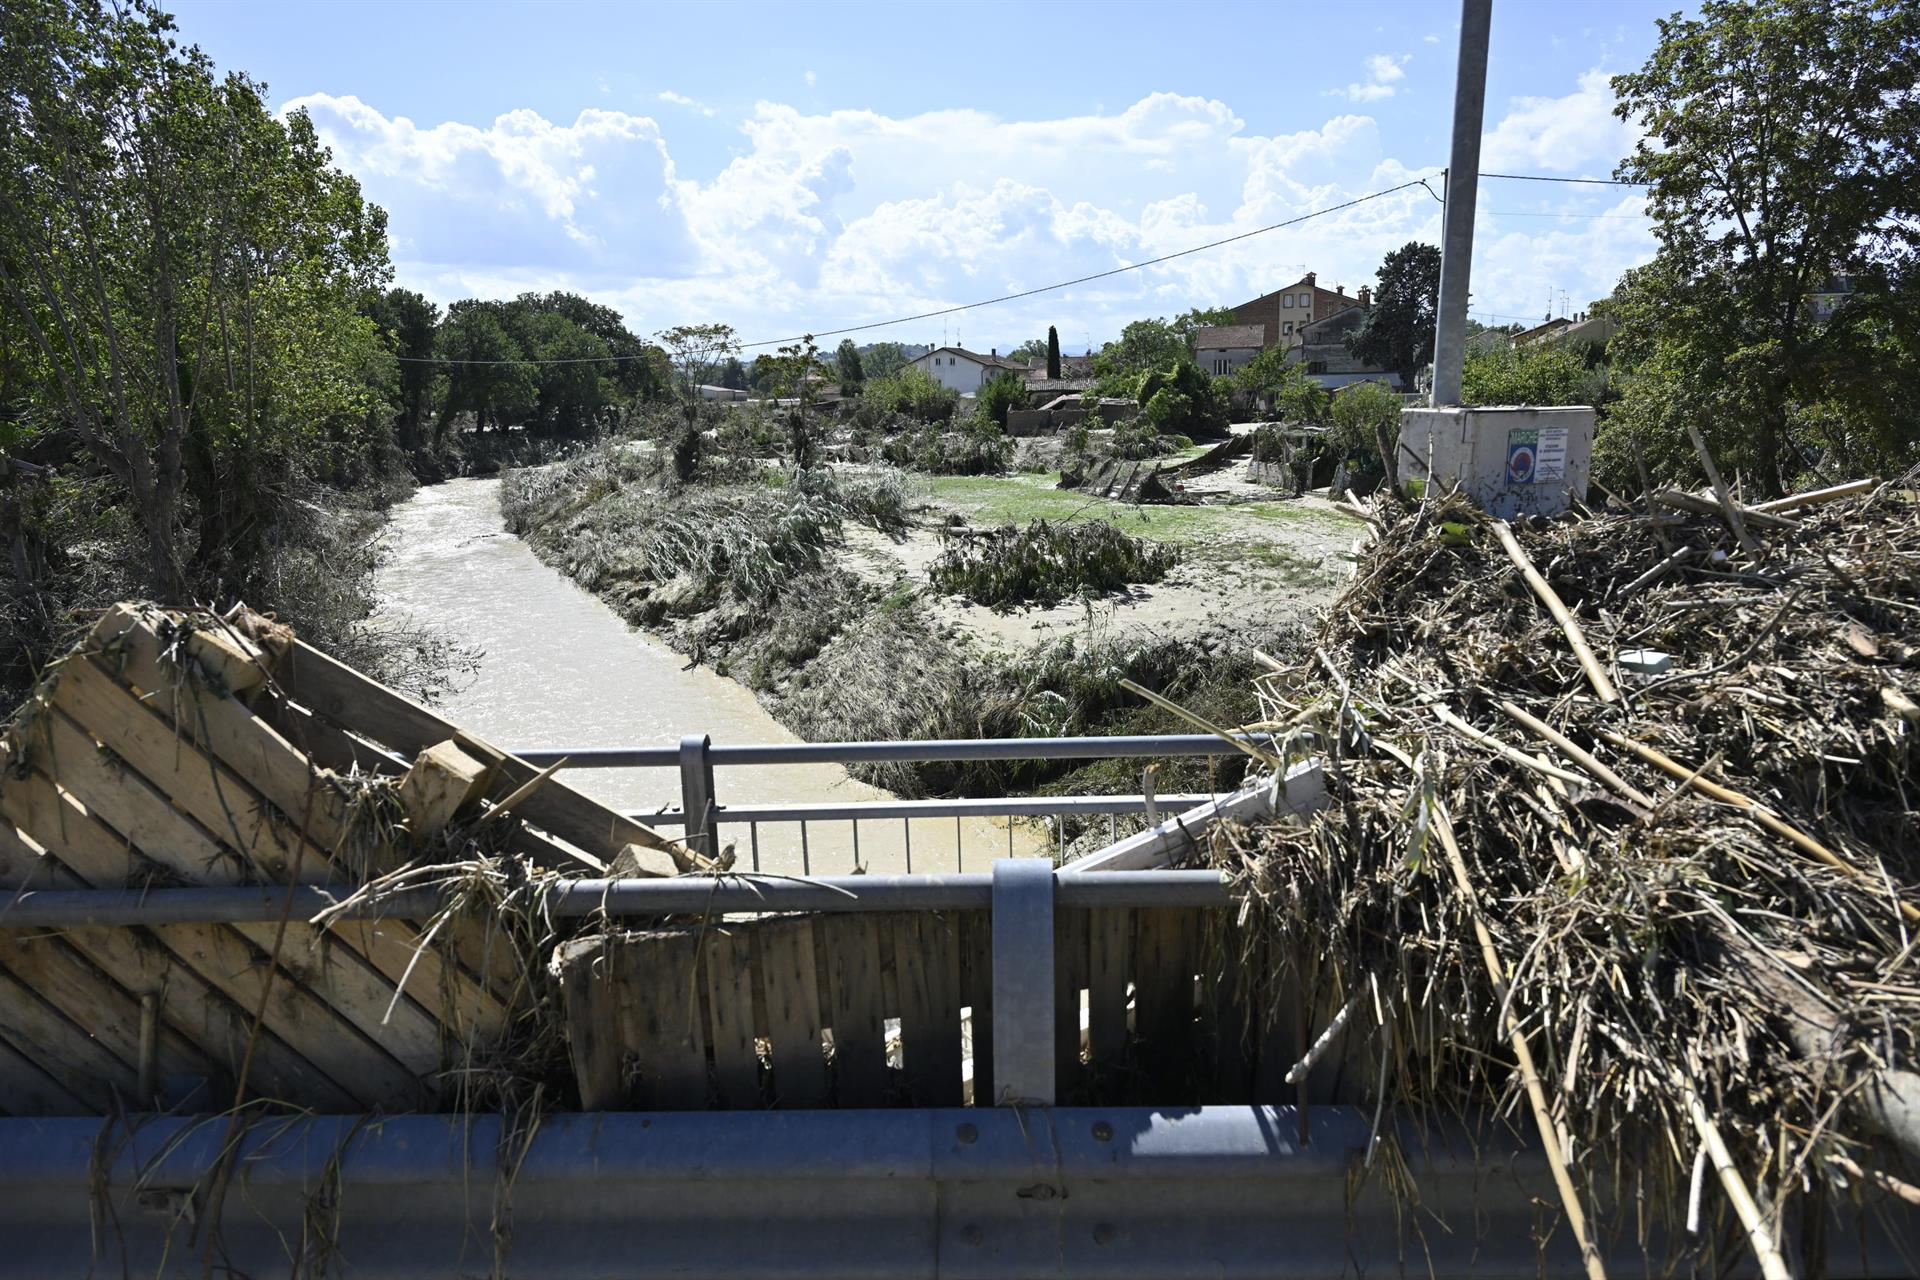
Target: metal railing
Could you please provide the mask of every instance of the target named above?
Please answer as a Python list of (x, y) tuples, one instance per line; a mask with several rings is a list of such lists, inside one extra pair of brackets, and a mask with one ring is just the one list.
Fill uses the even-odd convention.
[[(802, 874), (813, 874), (810, 824), (846, 821), (851, 832), (854, 870), (863, 870), (860, 846), (861, 823), (901, 821), (905, 872), (914, 873), (913, 821), (950, 818), (955, 822), (954, 871), (965, 869), (965, 818), (1006, 818), (1009, 853), (1014, 851), (1014, 819), (1049, 819), (1062, 858), (1066, 849), (1066, 818), (1107, 817), (1109, 839), (1118, 838), (1120, 818), (1139, 816), (1152, 826), (1162, 805), (1177, 811), (1207, 802), (1212, 795), (1155, 794), (1150, 773), (1143, 772), (1141, 793), (1130, 795), (1037, 797), (1025, 796), (828, 803), (723, 805), (716, 796), (715, 767), (814, 764), (852, 765), (1002, 761), (1079, 761), (1128, 758), (1221, 757), (1235, 754), (1232, 745), (1209, 733), (1081, 737), (715, 745), (707, 735), (688, 735), (674, 748), (527, 748), (512, 753), (538, 769), (565, 762), (565, 769), (677, 769), (680, 782), (681, 808), (628, 811), (631, 817), (654, 826), (680, 829), (689, 848), (716, 855), (726, 847), (719, 834), (723, 825), (748, 826), (747, 866), (762, 871), (760, 824), (797, 824)], [(1269, 736), (1252, 735), (1249, 744), (1268, 745)]]

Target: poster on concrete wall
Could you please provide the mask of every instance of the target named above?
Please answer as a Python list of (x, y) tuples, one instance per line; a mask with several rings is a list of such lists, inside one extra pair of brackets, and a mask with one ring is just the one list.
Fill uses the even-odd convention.
[(1534, 461), (1533, 482), (1560, 482), (1565, 477), (1569, 434), (1568, 427), (1558, 426), (1538, 429)]
[[(1506, 480), (1509, 485), (1534, 483), (1536, 476), (1540, 431), (1534, 428), (1513, 428), (1507, 432), (1507, 471)], [(1564, 460), (1564, 430), (1562, 436), (1562, 456)]]

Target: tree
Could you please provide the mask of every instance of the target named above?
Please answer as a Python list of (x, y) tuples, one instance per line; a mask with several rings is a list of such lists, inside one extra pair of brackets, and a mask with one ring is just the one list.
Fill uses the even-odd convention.
[(1389, 486), (1397, 485), (1397, 459), (1399, 419), (1402, 403), (1401, 398), (1384, 385), (1376, 382), (1365, 382), (1344, 388), (1334, 397), (1331, 414), (1332, 422), (1330, 442), (1346, 456), (1362, 453), (1372, 444), (1382, 464)]
[(978, 411), (1000, 428), (1006, 428), (1010, 410), (1029, 408), (1030, 401), (1025, 379), (1017, 372), (1003, 371), (986, 382), (977, 393)]
[[(1647, 137), (1615, 172), (1623, 179), (1645, 183), (1659, 247), (1652, 263), (1632, 276), (1619, 305), (1634, 316), (1615, 341), (1633, 371), (1623, 382), (1622, 426), (1658, 444), (1691, 426), (1701, 429), (1725, 469), (1745, 471), (1767, 491), (1778, 491), (1824, 442), (1815, 407), (1831, 401), (1858, 349), (1856, 321), (1877, 313), (1890, 319), (1880, 330), (1894, 360), (1912, 370), (1920, 351), (1901, 339), (1883, 300), (1896, 293), (1920, 246), (1920, 8), (1900, 0), (1706, 0), (1697, 16), (1661, 20), (1661, 41), (1640, 71), (1613, 77), (1617, 115), (1640, 126)], [(1855, 298), (1825, 323), (1809, 307), (1810, 295), (1836, 276), (1852, 277)], [(1904, 424), (1888, 422), (1896, 466), (1917, 440), (1910, 414)]]
[(1152, 371), (1139, 378), (1132, 394), (1141, 406), (1141, 420), (1162, 433), (1184, 435), (1190, 438), (1220, 434), (1226, 430), (1227, 418), (1214, 382), (1190, 360), (1173, 362), (1164, 369)]
[(374, 405), (373, 385), (391, 379), (391, 361), (359, 304), (386, 285), (385, 214), (362, 201), (357, 183), (332, 166), (304, 112), (280, 121), (265, 108), (260, 87), (241, 75), (218, 76), (199, 49), (177, 47), (170, 18), (138, 0), (108, 6), (59, 0), (9, 0), (0, 13), (0, 346), (13, 351), (14, 392), (39, 407), (28, 419), (56, 425), (113, 479), (141, 533), (149, 590), (173, 600), (225, 592), (270, 538), (286, 510), (290, 478), (360, 451)]
[(683, 400), (684, 423), (673, 442), (673, 458), (676, 475), (683, 481), (690, 480), (697, 471), (701, 436), (699, 417), (701, 398), (698, 387), (727, 359), (737, 355), (739, 345), (731, 325), (711, 323), (702, 325), (682, 325), (659, 333), (657, 337), (678, 379)]
[(415, 291), (393, 287), (383, 294), (373, 294), (366, 303), (366, 312), (379, 328), (388, 350), (395, 356), (398, 364), (396, 389), (398, 441), (403, 449), (411, 450), (419, 447), (421, 430), (433, 398), (433, 388), (440, 371), (433, 359), (440, 308)]
[(1233, 323), (1233, 313), (1232, 308), (1200, 308), (1196, 307), (1177, 317), (1169, 324), (1172, 330), (1190, 351), (1195, 332), (1199, 329)]
[(1125, 394), (1141, 375), (1191, 360), (1191, 353), (1185, 339), (1164, 318), (1134, 321), (1125, 327), (1116, 341), (1105, 345), (1095, 360), (1094, 375), (1103, 383), (1102, 394)]
[(1596, 404), (1603, 398), (1605, 374), (1589, 368), (1581, 352), (1561, 342), (1538, 341), (1522, 347), (1505, 346), (1468, 354), (1463, 367), (1462, 398), (1468, 404), (1540, 406), (1547, 405)]
[(1007, 358), (1013, 360), (1033, 360), (1044, 356), (1047, 351), (1047, 344), (1044, 339), (1028, 339), (1012, 349), (1008, 353)]
[(1441, 255), (1437, 246), (1411, 242), (1387, 254), (1378, 272), (1378, 286), (1365, 325), (1345, 340), (1350, 354), (1370, 365), (1397, 373), (1404, 387), (1412, 388), (1419, 369), (1432, 361)]
[(819, 365), (818, 349), (810, 333), (795, 343), (779, 347), (772, 372), (779, 397), (793, 402), (786, 408), (790, 450), (796, 469), (805, 472), (815, 465), (818, 442), (814, 430), (812, 414), (817, 396), (816, 381)]
[(1059, 381), (1062, 376), (1061, 356), (1057, 328), (1049, 326), (1046, 351), (1047, 369), (1048, 380)]
[(895, 342), (881, 342), (869, 346), (862, 354), (863, 374), (868, 381), (890, 377), (908, 365), (909, 357), (905, 349)]
[(749, 385), (746, 369), (736, 355), (729, 355), (722, 367), (718, 384), (731, 390), (747, 390)]
[(865, 376), (861, 357), (851, 338), (843, 338), (836, 351), (836, 362), (839, 385), (842, 395), (850, 396), (858, 394), (865, 380)]

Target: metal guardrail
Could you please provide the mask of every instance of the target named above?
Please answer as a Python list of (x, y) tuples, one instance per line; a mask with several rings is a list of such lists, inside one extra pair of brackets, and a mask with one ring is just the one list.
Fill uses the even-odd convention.
[[(913, 872), (912, 822), (932, 818), (955, 820), (955, 870), (964, 865), (962, 820), (969, 817), (1051, 818), (1062, 857), (1065, 853), (1065, 818), (1107, 816), (1110, 839), (1117, 838), (1119, 817), (1139, 814), (1150, 824), (1158, 820), (1160, 805), (1185, 809), (1214, 798), (1206, 795), (1157, 795), (1146, 788), (1139, 795), (1062, 797), (1008, 797), (775, 805), (727, 805), (719, 802), (714, 775), (715, 767), (1037, 760), (1047, 761), (1179, 757), (1218, 757), (1234, 754), (1235, 747), (1210, 733), (1077, 737), (715, 745), (707, 735), (688, 735), (674, 748), (524, 748), (512, 754), (541, 769), (565, 762), (566, 769), (677, 768), (681, 785), (680, 810), (630, 811), (629, 816), (656, 826), (682, 828), (684, 842), (699, 852), (723, 850), (721, 825), (748, 826), (747, 863), (754, 872), (763, 870), (758, 831), (761, 823), (798, 824), (803, 874), (812, 874), (809, 823), (848, 821), (857, 869), (861, 822), (900, 820), (903, 825), (906, 871)], [(1271, 745), (1270, 735), (1248, 735), (1249, 744)], [(1008, 822), (1008, 842), (1012, 848), (1014, 828)]]

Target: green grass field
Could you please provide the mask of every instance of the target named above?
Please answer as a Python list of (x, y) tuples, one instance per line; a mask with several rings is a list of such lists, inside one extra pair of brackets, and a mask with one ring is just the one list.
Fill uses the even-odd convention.
[(1359, 523), (1339, 514), (1282, 501), (1223, 506), (1135, 506), (1056, 488), (1060, 476), (1053, 473), (989, 477), (930, 477), (930, 495), (982, 525), (1025, 524), (1034, 520), (1065, 521), (1089, 519), (1106, 520), (1130, 534), (1187, 546), (1255, 541), (1270, 543), (1284, 538), (1289, 528), (1331, 537), (1344, 534)]

